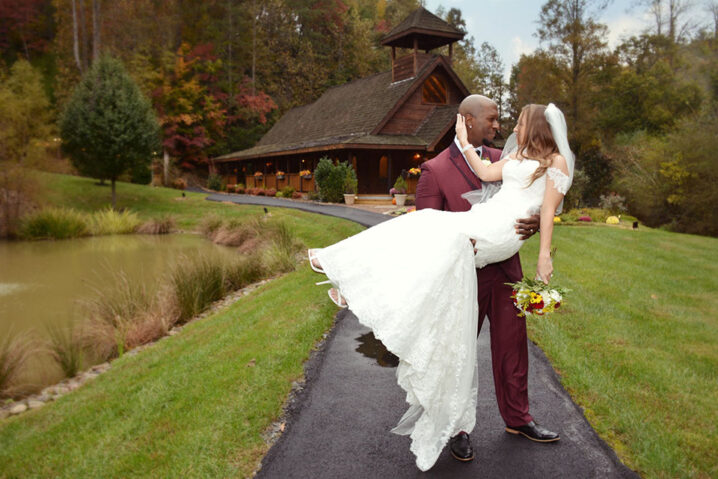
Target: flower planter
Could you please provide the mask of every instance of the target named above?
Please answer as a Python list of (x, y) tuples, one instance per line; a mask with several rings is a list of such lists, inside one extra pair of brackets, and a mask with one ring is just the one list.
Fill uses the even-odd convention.
[(303, 174), (302, 179), (306, 180), (310, 180), (312, 179), (312, 175), (304, 175)]
[(355, 202), (355, 194), (344, 194), (344, 198), (345, 204), (349, 205), (353, 205)]
[(399, 206), (404, 206), (405, 204), (406, 199), (408, 195), (406, 194), (395, 194), (394, 196), (396, 200), (396, 205)]

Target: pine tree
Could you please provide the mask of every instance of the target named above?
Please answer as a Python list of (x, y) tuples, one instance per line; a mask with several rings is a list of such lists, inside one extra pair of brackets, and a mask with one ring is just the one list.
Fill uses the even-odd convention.
[(118, 177), (130, 169), (150, 162), (152, 156), (159, 148), (159, 125), (151, 105), (125, 70), (120, 61), (108, 56), (102, 56), (83, 77), (67, 105), (60, 122), (63, 149), (70, 157), (74, 165), (82, 174), (100, 179), (110, 179), (112, 184), (112, 207), (116, 207), (116, 192), (115, 183)]

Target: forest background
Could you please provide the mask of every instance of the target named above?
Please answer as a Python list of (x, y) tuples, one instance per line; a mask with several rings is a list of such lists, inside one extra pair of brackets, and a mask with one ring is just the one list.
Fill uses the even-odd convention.
[[(151, 102), (161, 125), (161, 145), (179, 172), (206, 178), (211, 157), (253, 146), (287, 109), (315, 101), (327, 88), (390, 69), (389, 52), (379, 40), (421, 3), (415, 0), (29, 0), (0, 0), (0, 192), (7, 204), (12, 184), (21, 180), (16, 165), (49, 168), (43, 157), (59, 155), (57, 122), (80, 78), (103, 53), (120, 59), (130, 75)], [(598, 20), (607, 0), (549, 0), (536, 7), (537, 31), (541, 47), (512, 65), (509, 82), (505, 80), (503, 59), (489, 42), (478, 44), (470, 31), (454, 51), (454, 68), (470, 91), (487, 95), (499, 103), (504, 135), (511, 131), (523, 104), (555, 102), (566, 114), (578, 169), (569, 200), (572, 207), (600, 206), (617, 211), (628, 211), (649, 225), (689, 233), (718, 236), (718, 177), (715, 156), (718, 144), (718, 4), (715, 0), (635, 0), (635, 7), (651, 14), (654, 24), (640, 35), (627, 38), (613, 50), (607, 46), (607, 27)], [(440, 9), (435, 13), (464, 32), (467, 25), (459, 8)], [(150, 171), (132, 173), (134, 180), (145, 183)], [(698, 11), (704, 23), (692, 21)]]

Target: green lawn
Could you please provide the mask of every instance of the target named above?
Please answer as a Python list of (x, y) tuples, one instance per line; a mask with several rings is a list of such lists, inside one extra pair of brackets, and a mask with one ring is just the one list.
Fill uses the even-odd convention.
[[(306, 266), (259, 289), (226, 310), (188, 326), (182, 334), (169, 338), (134, 357), (122, 357), (105, 376), (40, 410), (0, 423), (0, 477), (177, 477), (244, 477), (252, 472), (267, 449), (260, 435), (277, 416), (294, 380), (302, 375), (302, 364), (316, 341), (331, 324), (335, 309), (322, 289), (312, 286), (316, 278)], [(716, 417), (718, 392), (718, 264), (718, 239), (677, 234), (641, 228), (637, 231), (599, 225), (556, 227), (555, 280), (570, 289), (562, 314), (529, 322), (530, 335), (548, 355), (570, 394), (584, 408), (589, 421), (626, 463), (646, 477), (718, 477)], [(184, 229), (193, 229), (209, 211), (224, 216), (257, 214), (262, 208), (206, 202), (201, 195), (190, 194), (182, 201), (178, 191), (119, 184), (119, 203), (146, 218), (172, 212)], [(362, 229), (346, 221), (290, 210), (272, 209), (274, 215), (285, 218), (307, 245), (325, 245)], [(94, 186), (91, 180), (54, 176), (55, 183), (47, 194), (63, 205), (90, 211), (109, 202), (109, 189)], [(532, 238), (522, 252), (526, 275), (534, 273), (538, 238)]]
[[(548, 355), (566, 387), (600, 435), (610, 443), (625, 462), (646, 477), (718, 477), (718, 434), (717, 430), (718, 370), (718, 239), (642, 229), (636, 231), (599, 225), (590, 227), (557, 227), (555, 235), (558, 252), (554, 264), (556, 281), (571, 289), (563, 313), (549, 319), (529, 321), (530, 336)], [(526, 275), (534, 273), (538, 242), (533, 238), (521, 253)]]

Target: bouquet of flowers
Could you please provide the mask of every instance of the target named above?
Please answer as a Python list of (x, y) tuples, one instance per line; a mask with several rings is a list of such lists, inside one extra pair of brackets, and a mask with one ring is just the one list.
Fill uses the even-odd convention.
[(505, 283), (513, 288), (513, 301), (519, 312), (520, 317), (542, 316), (552, 313), (561, 307), (563, 296), (570, 290), (556, 286), (551, 287), (540, 280), (532, 280), (524, 277), (521, 281), (514, 283)]

